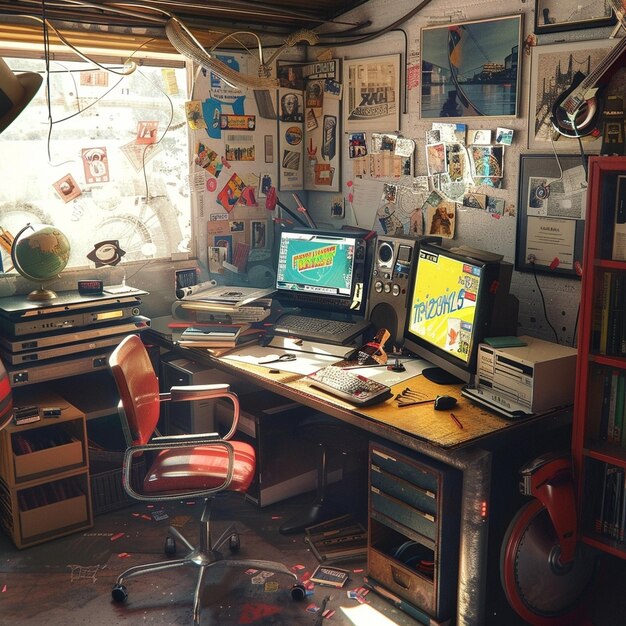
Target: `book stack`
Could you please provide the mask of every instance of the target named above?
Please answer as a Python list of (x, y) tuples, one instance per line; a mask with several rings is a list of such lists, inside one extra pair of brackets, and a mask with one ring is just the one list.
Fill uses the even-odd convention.
[(250, 287), (237, 287), (219, 286), (197, 292), (183, 299), (177, 300), (172, 304), (172, 316), (178, 319), (192, 322), (210, 322), (228, 324), (242, 324), (260, 322), (271, 314), (272, 298), (268, 296), (274, 291), (270, 289), (258, 289)]
[(206, 324), (190, 326), (184, 329), (180, 336), (179, 345), (187, 347), (216, 349), (233, 348), (257, 341), (263, 335), (264, 331), (254, 327), (249, 323), (247, 324)]
[(310, 547), (312, 552), (320, 562), (365, 558), (367, 551), (367, 533), (365, 528), (348, 514), (310, 527), (305, 528), (305, 541)]

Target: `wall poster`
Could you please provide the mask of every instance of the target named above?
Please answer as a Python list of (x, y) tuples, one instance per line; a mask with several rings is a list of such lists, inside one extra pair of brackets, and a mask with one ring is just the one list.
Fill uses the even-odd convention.
[(400, 54), (360, 59), (344, 60), (343, 85), (346, 92), (344, 96), (344, 132), (376, 131), (385, 132), (398, 132), (400, 125)]

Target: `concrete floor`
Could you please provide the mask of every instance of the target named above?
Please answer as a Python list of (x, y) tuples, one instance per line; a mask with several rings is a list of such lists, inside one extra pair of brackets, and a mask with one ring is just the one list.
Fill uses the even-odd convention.
[[(18, 551), (4, 534), (0, 534), (0, 625), (55, 626), (142, 624), (192, 624), (192, 597), (195, 584), (195, 570), (180, 568), (128, 580), (128, 600), (123, 605), (111, 601), (111, 588), (117, 576), (129, 566), (163, 559), (163, 543), (169, 524), (173, 523), (192, 543), (196, 543), (201, 503), (180, 503), (151, 507), (142, 503), (96, 517), (93, 529)], [(326, 606), (335, 613), (318, 623), (339, 626), (415, 626), (419, 623), (371, 591), (362, 603), (348, 597), (347, 592), (361, 587), (366, 566), (365, 560), (337, 563), (350, 571), (350, 579), (345, 588), (339, 590), (317, 585), (312, 594), (299, 604), (290, 598), (291, 579), (278, 574), (268, 578), (269, 584), (255, 584), (250, 574), (232, 569), (217, 569), (209, 576), (203, 597), (202, 624), (238, 625), (255, 624), (278, 626), (315, 626), (317, 615), (310, 610), (320, 606), (325, 596), (331, 596)], [(214, 508), (214, 536), (219, 536), (231, 519), (236, 519), (241, 536), (241, 557), (277, 560), (295, 570), (301, 578), (317, 566), (317, 559), (307, 548), (302, 535), (281, 535), (278, 531), (279, 524), (312, 500), (310, 493), (288, 501), (261, 509), (238, 496), (218, 499)], [(615, 587), (623, 588), (626, 569), (622, 561), (608, 560), (602, 569), (594, 588), (585, 626), (622, 626), (626, 623), (623, 593), (614, 593)], [(502, 607), (502, 593), (494, 594), (492, 589), (487, 604), (488, 626), (518, 626), (524, 623)], [(168, 517), (156, 522), (152, 514), (162, 509)]]

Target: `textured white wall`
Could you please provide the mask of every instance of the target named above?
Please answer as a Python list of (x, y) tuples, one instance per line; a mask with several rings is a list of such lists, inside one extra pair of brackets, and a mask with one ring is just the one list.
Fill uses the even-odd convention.
[[(339, 46), (332, 49), (336, 58), (361, 58), (401, 52), (403, 66), (420, 65), (420, 30), (423, 26), (521, 14), (524, 30), (522, 39), (533, 32), (534, 4), (533, 0), (461, 0), (457, 3), (446, 0), (433, 0), (416, 15), (392, 31), (370, 42), (352, 46)], [(527, 139), (530, 57), (521, 51), (520, 56), (522, 83), (518, 117), (460, 119), (472, 128), (487, 128), (506, 127), (515, 129), (514, 144), (506, 148), (505, 159), (504, 189), (488, 191), (490, 195), (504, 199), (507, 205), (517, 206), (519, 153), (528, 153)], [(505, 215), (498, 219), (482, 210), (459, 208), (454, 245), (469, 245), (502, 254), (508, 262), (515, 260), (516, 217)], [(551, 276), (541, 273), (536, 276), (545, 299), (549, 321), (556, 330), (560, 342), (572, 346), (575, 336), (580, 284), (578, 280)], [(520, 299), (519, 334), (528, 334), (554, 341), (554, 334), (546, 321), (539, 289), (532, 273), (514, 272), (512, 291)], [(431, 127), (432, 120), (421, 120), (419, 116), (419, 85), (406, 92), (405, 111), (402, 115), (400, 132), (417, 142), (415, 175), (426, 175), (424, 144), (425, 130)], [(372, 23), (367, 32), (381, 29), (400, 19), (419, 3), (403, 0), (372, 0), (343, 17), (357, 21), (369, 19)], [(342, 222), (329, 219), (330, 194), (310, 193), (308, 200), (311, 212), (319, 222), (339, 226)], [(595, 29), (539, 36), (538, 43), (543, 44), (566, 39), (602, 39), (608, 37), (609, 29)], [(347, 197), (349, 190), (346, 183), (352, 179), (351, 163), (347, 156), (347, 141), (342, 141), (342, 194)], [(351, 211), (347, 205), (345, 223), (354, 223)], [(322, 51), (317, 47), (309, 49), (311, 58)], [(354, 205), (358, 212), (359, 200), (355, 194)], [(359, 224), (368, 227), (372, 224)]]

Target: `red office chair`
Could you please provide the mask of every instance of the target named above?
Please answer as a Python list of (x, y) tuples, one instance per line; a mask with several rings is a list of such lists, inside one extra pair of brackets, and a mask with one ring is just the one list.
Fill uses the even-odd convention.
[[(112, 591), (113, 600), (124, 602), (128, 596), (124, 581), (133, 576), (187, 565), (200, 567), (194, 595), (193, 614), (194, 624), (200, 624), (200, 598), (208, 568), (218, 565), (267, 570), (287, 575), (297, 581), (297, 576), (281, 563), (263, 560), (225, 559), (217, 549), (228, 541), (233, 552), (239, 548), (239, 538), (232, 524), (212, 546), (210, 531), (210, 507), (213, 495), (227, 491), (245, 493), (253, 478), (255, 467), (255, 451), (249, 444), (230, 440), (236, 430), (239, 416), (239, 401), (226, 384), (201, 385), (172, 387), (169, 392), (160, 393), (157, 379), (147, 352), (138, 335), (129, 335), (123, 339), (110, 356), (109, 363), (120, 394), (120, 415), (128, 429), (126, 433), (132, 442), (125, 453), (123, 469), (123, 487), (130, 496), (141, 501), (159, 502), (201, 497), (205, 498), (199, 547), (195, 547), (172, 526), (165, 544), (167, 553), (175, 552), (176, 541), (185, 545), (190, 551), (185, 557), (131, 567), (118, 577)], [(161, 402), (197, 401), (221, 397), (229, 398), (233, 402), (234, 412), (232, 426), (225, 437), (212, 433), (167, 436), (155, 436)], [(131, 487), (131, 466), (133, 458), (140, 453), (152, 454), (140, 494)], [(296, 581), (290, 593), (294, 599), (303, 599), (305, 595), (304, 587)]]

